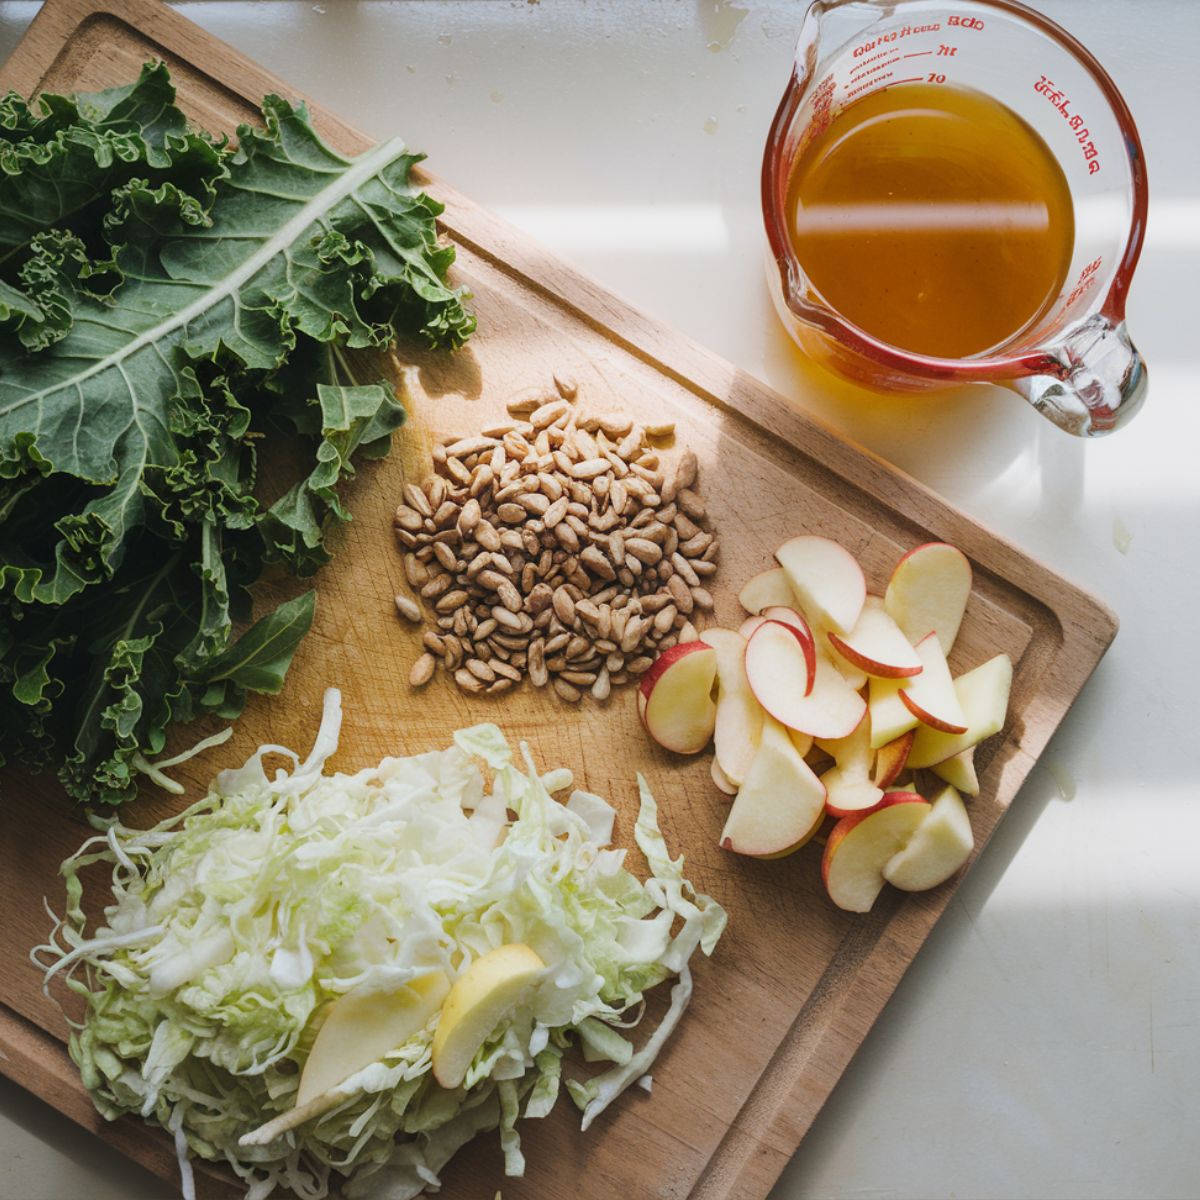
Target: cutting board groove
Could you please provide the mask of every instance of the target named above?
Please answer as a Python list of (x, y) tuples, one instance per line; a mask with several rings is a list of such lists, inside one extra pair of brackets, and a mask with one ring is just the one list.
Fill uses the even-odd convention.
[[(737, 622), (736, 585), (770, 564), (773, 547), (797, 531), (835, 536), (859, 555), (876, 591), (902, 551), (924, 540), (952, 540), (973, 559), (976, 586), (952, 664), (960, 671), (1003, 649), (1016, 663), (1011, 720), (981, 754), (983, 791), (970, 810), (980, 850), (1115, 633), (1116, 620), (1103, 605), (866, 451), (804, 416), (756, 380), (625, 304), (435, 178), (421, 177), (447, 208), (442, 226), (460, 249), (456, 275), (474, 291), (480, 333), (453, 359), (402, 344), (398, 351), (412, 364), (411, 419), (389, 460), (365, 467), (347, 494), (356, 519), (340, 538), (338, 557), (319, 577), (319, 614), (279, 700), (251, 703), (230, 744), (189, 763), (180, 776), (194, 796), (213, 772), (268, 740), (304, 747), (314, 731), (323, 687), (335, 682), (345, 692), (346, 727), (336, 765), (344, 769), (445, 744), (451, 729), (482, 719), (497, 719), (545, 765), (564, 765), (619, 806), (618, 841), (630, 843), (634, 772), (643, 770), (660, 800), (668, 843), (688, 855), (689, 874), (731, 911), (730, 930), (714, 959), (697, 967), (697, 1000), (656, 1070), (653, 1095), (628, 1095), (585, 1137), (565, 1100), (551, 1118), (523, 1126), (529, 1168), (525, 1181), (504, 1180), (495, 1138), (480, 1138), (444, 1172), (444, 1194), (463, 1200), (491, 1200), (500, 1186), (507, 1200), (607, 1200), (612, 1196), (748, 1200), (765, 1197), (954, 892), (955, 883), (914, 898), (891, 893), (864, 919), (837, 912), (824, 898), (814, 848), (778, 862), (751, 862), (719, 851), (715, 840), (726, 810), (709, 783), (707, 756), (680, 764), (649, 745), (639, 730), (630, 695), (616, 695), (607, 710), (562, 710), (550, 696), (522, 690), (495, 704), (469, 700), (440, 680), (414, 699), (405, 682), (419, 636), (395, 624), (390, 597), (404, 585), (389, 522), (403, 479), (426, 475), (434, 437), (487, 424), (509, 394), (563, 368), (575, 371), (589, 406), (673, 419), (701, 461), (701, 483), (724, 547), (714, 590), (720, 623)], [(6, 817), (0, 839), (0, 900), (7, 915), (0, 937), (0, 1070), (165, 1179), (174, 1179), (174, 1156), (167, 1137), (129, 1118), (107, 1127), (94, 1111), (63, 1048), (64, 1018), (42, 994), (27, 952), (49, 932), (40, 897), (62, 905), (57, 865), (85, 836), (50, 778), (4, 777)], [(232, 133), (267, 91), (298, 92), (154, 0), (48, 0), (4, 70), (1, 82), (20, 91), (94, 89), (129, 80), (147, 57), (162, 57), (173, 70), (183, 107), (205, 128)], [(318, 130), (345, 153), (360, 152), (369, 139), (314, 105)], [(172, 799), (148, 794), (124, 815), (133, 824), (147, 824), (174, 809)], [(206, 1169), (200, 1181), (204, 1197), (236, 1195), (226, 1176)]]

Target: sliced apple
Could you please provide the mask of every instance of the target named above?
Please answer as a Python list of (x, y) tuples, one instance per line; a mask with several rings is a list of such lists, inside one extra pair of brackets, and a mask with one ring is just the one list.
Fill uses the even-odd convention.
[(833, 767), (819, 777), (827, 792), (826, 809), (829, 815), (838, 818), (873, 809), (882, 801), (885, 792), (874, 783), (869, 776), (859, 776), (846, 771), (840, 767)]
[(837, 906), (848, 911), (864, 913), (870, 910), (885, 882), (883, 868), (907, 843), (932, 808), (916, 793), (890, 792), (885, 794), (879, 806), (869, 812), (850, 815), (841, 819), (829, 833), (822, 861), (822, 877), (829, 895)]
[(803, 700), (811, 692), (815, 674), (815, 657), (811, 636), (806, 640), (793, 625), (765, 619), (747, 641), (744, 658), (744, 670), (753, 695), (761, 707), (781, 722), (793, 703)]
[(789, 540), (776, 551), (776, 558), (785, 572), (790, 585), (810, 621), (826, 624), (837, 633), (847, 634), (856, 626), (866, 598), (865, 576), (853, 555), (837, 543), (819, 536), (803, 535)]
[(877, 787), (886, 789), (891, 786), (904, 770), (915, 735), (912, 729), (876, 749), (872, 778)]
[(445, 973), (438, 969), (410, 980), (397, 988), (368, 991), (356, 988), (331, 1003), (302, 1070), (294, 1106), (239, 1138), (239, 1145), (247, 1147), (268, 1145), (282, 1134), (320, 1116), (358, 1093), (353, 1077), (422, 1030), (438, 1010), (451, 987)]
[(751, 614), (760, 614), (764, 609), (774, 606), (791, 607), (796, 601), (785, 573), (782, 568), (773, 568), (762, 572), (750, 579), (739, 592), (738, 599), (743, 608)]
[(900, 693), (908, 680), (871, 678), (869, 682), (869, 713), (872, 747), (877, 750), (908, 732), (917, 728), (920, 719), (900, 700)]
[(803, 649), (808, 670), (808, 687), (806, 693), (811, 692), (812, 683), (815, 673), (815, 661), (817, 650), (816, 638), (804, 615), (793, 607), (781, 606), (772, 606), (759, 615), (766, 620), (776, 621), (786, 625), (793, 630)]
[(1012, 664), (1007, 654), (1001, 654), (955, 680), (954, 687), (965, 718), (966, 732), (959, 734), (945, 733), (923, 725), (918, 729), (907, 764), (914, 769), (933, 766), (948, 759), (999, 731), (1004, 726), (1012, 678)]
[(810, 734), (805, 733), (789, 728), (787, 731), (789, 738), (799, 754), (803, 757), (807, 757), (812, 749), (814, 740)]
[(936, 633), (944, 653), (948, 656), (956, 638), (971, 592), (972, 572), (969, 560), (957, 548), (945, 543), (936, 542), (920, 545), (904, 556), (896, 566), (885, 593), (886, 610), (908, 639), (914, 644), (931, 632)]
[(951, 877), (965, 864), (973, 849), (974, 841), (969, 818), (960, 796), (952, 786), (948, 785), (933, 800), (931, 809), (915, 830), (905, 846), (889, 859), (883, 868), (883, 876), (891, 885), (906, 891), (924, 891), (939, 885)]
[(717, 667), (716, 650), (699, 640), (680, 644), (663, 652), (640, 680), (638, 694), (638, 712), (651, 738), (666, 749), (682, 754), (695, 754), (703, 750), (713, 736), (716, 719), (716, 708), (711, 695)]
[(748, 641), (750, 637), (759, 626), (765, 622), (766, 618), (756, 615), (747, 618), (739, 627), (738, 632), (744, 639)]
[(825, 789), (793, 745), (784, 726), (768, 715), (764, 719), (761, 743), (745, 780), (735, 799), (720, 839), (721, 847), (740, 854), (756, 857), (776, 857), (800, 848), (819, 827), (825, 803)]
[(870, 731), (868, 722), (864, 719), (848, 736), (838, 739), (817, 739), (817, 746), (834, 757), (835, 765), (820, 776), (827, 792), (826, 809), (831, 816), (841, 817), (875, 807), (883, 797), (883, 790), (872, 781), (871, 774), (873, 755), (870, 746)]
[(933, 773), (956, 788), (961, 793), (972, 797), (978, 795), (980, 788), (974, 760), (975, 748), (971, 747), (948, 759), (931, 767)]
[[(836, 668), (850, 688), (855, 691), (860, 691), (868, 682), (870, 677), (866, 673), (851, 663), (839, 654), (832, 652), (829, 656), (831, 662)], [(828, 637), (827, 631), (824, 636)]]
[(530, 1002), (543, 975), (545, 965), (536, 952), (525, 944), (514, 943), (501, 946), (475, 959), (455, 981), (443, 1005), (432, 1045), (432, 1073), (443, 1088), (456, 1088), (461, 1086), (474, 1055), (501, 1023), (511, 1017), (518, 1008)]
[(844, 635), (831, 631), (828, 635), (828, 640), (835, 650), (853, 666), (869, 675), (888, 678), (919, 676), (923, 666), (915, 649), (886, 611), (882, 599), (872, 596), (866, 598), (859, 619), (849, 634)]
[(852, 731), (864, 716), (865, 702), (848, 686), (823, 653), (815, 654), (815, 670), (806, 696), (805, 686), (809, 660), (794, 628), (772, 620), (757, 629), (747, 643), (746, 674), (756, 699), (769, 714), (791, 729), (821, 737), (842, 737)]
[(718, 760), (714, 754), (710, 767), (710, 775), (718, 790), (730, 798), (738, 793), (738, 785), (729, 780), (722, 769)]
[(736, 631), (714, 628), (701, 633), (701, 640), (713, 648), (716, 654), (717, 697), (714, 736), (715, 755), (725, 776), (736, 785), (741, 785), (761, 739), (763, 712), (747, 681), (744, 662), (746, 642)]
[(966, 720), (937, 634), (931, 632), (918, 642), (915, 649), (922, 663), (922, 672), (909, 681), (899, 693), (900, 700), (923, 724), (946, 733), (959, 734), (966, 732)]
[(450, 988), (450, 983), (444, 972), (436, 970), (410, 980), (401, 987), (388, 990), (353, 990), (341, 996), (329, 1006), (302, 1070), (295, 1103), (299, 1107), (339, 1084), (363, 1068), (378, 1061), (422, 1029), (439, 1009)]

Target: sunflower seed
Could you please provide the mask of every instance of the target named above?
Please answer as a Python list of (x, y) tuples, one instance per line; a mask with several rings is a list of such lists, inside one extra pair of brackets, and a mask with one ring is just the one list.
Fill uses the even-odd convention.
[(409, 677), (409, 682), (412, 687), (417, 688), (421, 687), (428, 683), (432, 677), (436, 666), (436, 660), (433, 655), (427, 652), (418, 657), (411, 669)]

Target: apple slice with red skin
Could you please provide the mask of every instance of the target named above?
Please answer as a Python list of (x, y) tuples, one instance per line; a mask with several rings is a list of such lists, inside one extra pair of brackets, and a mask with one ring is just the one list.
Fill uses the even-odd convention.
[(830, 897), (837, 906), (847, 911), (863, 913), (870, 911), (885, 882), (883, 871), (888, 862), (906, 845), (932, 808), (918, 794), (909, 792), (887, 792), (876, 809), (842, 818), (829, 833), (822, 860), (822, 878)]
[(975, 747), (970, 747), (942, 762), (934, 765), (930, 768), (939, 778), (955, 787), (961, 794), (973, 797), (979, 795), (980, 785), (974, 761)]
[(915, 735), (915, 730), (909, 730), (876, 750), (872, 780), (879, 787), (885, 789), (891, 786), (904, 770)]
[(725, 777), (735, 785), (742, 784), (761, 739), (764, 710), (756, 699), (747, 680), (744, 663), (746, 642), (739, 633), (727, 629), (714, 628), (702, 632), (700, 639), (716, 651), (717, 702), (714, 735), (715, 756)]
[(1005, 722), (1012, 679), (1012, 664), (1007, 654), (1001, 654), (955, 680), (954, 688), (965, 717), (966, 731), (960, 734), (949, 734), (924, 725), (918, 729), (907, 764), (914, 769), (935, 766), (1001, 730)]
[(875, 808), (883, 797), (883, 790), (872, 781), (871, 774), (873, 755), (870, 746), (869, 723), (864, 719), (848, 736), (838, 739), (817, 739), (817, 746), (834, 758), (835, 765), (819, 777), (826, 788), (826, 812), (837, 818)]
[(861, 697), (849, 687), (824, 655), (817, 652), (815, 676), (808, 677), (808, 659), (797, 629), (771, 619), (758, 628), (746, 645), (746, 674), (756, 698), (766, 712), (791, 729), (821, 737), (841, 737), (851, 732), (861, 721), (867, 707)]
[(903, 679), (886, 679), (871, 677), (868, 687), (868, 704), (873, 748), (877, 750), (918, 726), (919, 718), (900, 700), (900, 693), (909, 680)]
[(908, 639), (914, 644), (931, 632), (936, 632), (944, 654), (948, 656), (956, 638), (971, 592), (972, 570), (968, 559), (956, 548), (946, 543), (934, 542), (920, 545), (902, 557), (894, 570), (886, 590), (884, 600), (887, 611)]
[(810, 695), (815, 674), (817, 646), (815, 637), (807, 621), (801, 613), (794, 608), (785, 606), (773, 606), (764, 610), (760, 616), (765, 620), (777, 621), (786, 625), (794, 631), (803, 649), (808, 671), (808, 685), (805, 694)]
[(640, 680), (637, 696), (638, 710), (643, 724), (651, 738), (666, 749), (682, 754), (695, 754), (703, 750), (713, 736), (716, 718), (716, 707), (711, 696), (717, 665), (716, 651), (699, 640), (676, 645), (663, 652)]
[(755, 630), (765, 622), (766, 618), (760, 615), (754, 615), (746, 619), (739, 627), (737, 631), (747, 642)]
[(857, 623), (866, 597), (865, 577), (856, 559), (844, 547), (829, 539), (812, 535), (802, 535), (789, 540), (776, 551), (775, 556), (786, 575), (791, 588), (810, 622), (826, 625), (839, 634), (848, 634)]
[(746, 778), (735, 799), (720, 839), (722, 848), (753, 857), (777, 857), (795, 851), (819, 829), (824, 810), (825, 790), (791, 742), (784, 727), (768, 715), (764, 720), (762, 740)]
[(752, 614), (760, 614), (765, 609), (775, 606), (791, 607), (795, 602), (795, 598), (783, 568), (777, 567), (759, 573), (750, 579), (742, 588), (738, 596), (739, 602), (746, 611)]
[(930, 811), (920, 823), (906, 844), (883, 866), (883, 877), (892, 885), (904, 891), (924, 891), (938, 886), (956, 873), (966, 862), (974, 849), (974, 839), (969, 817), (958, 792), (948, 784), (933, 800)]
[(881, 598), (869, 596), (865, 602), (858, 621), (852, 631), (844, 636), (832, 631), (828, 635), (828, 640), (835, 650), (853, 666), (869, 675), (887, 678), (905, 678), (918, 675), (922, 672), (922, 664), (915, 649), (885, 610)]
[(922, 672), (909, 681), (899, 692), (899, 699), (921, 723), (946, 733), (961, 734), (966, 732), (966, 720), (937, 634), (932, 632), (919, 641), (915, 648), (922, 664)]

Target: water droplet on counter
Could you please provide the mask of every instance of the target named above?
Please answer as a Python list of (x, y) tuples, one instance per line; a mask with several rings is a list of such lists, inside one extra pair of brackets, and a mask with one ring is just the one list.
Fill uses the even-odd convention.
[(717, 0), (713, 4), (711, 10), (702, 10), (701, 20), (704, 31), (710, 39), (707, 43), (708, 50), (713, 53), (718, 53), (728, 48), (739, 27), (748, 15), (748, 9), (731, 3), (726, 0)]
[(414, 64), (406, 64), (406, 71), (409, 73), (416, 74), (416, 68)]
[(1063, 800), (1070, 801), (1074, 799), (1077, 793), (1077, 785), (1075, 780), (1063, 764), (1053, 757), (1046, 756), (1043, 760), (1044, 767), (1053, 780)]
[(313, 12), (319, 15), (325, 15), (326, 9), (323, 5), (315, 4), (311, 6)]
[(1113, 546), (1123, 555), (1127, 554), (1133, 539), (1132, 533), (1119, 516), (1113, 520), (1112, 535)]
[(504, 93), (495, 90), (489, 93), (489, 97), (492, 102), (498, 104), (502, 102), (504, 98)]
[(442, 45), (450, 45), (452, 42), (452, 35), (448, 34), (442, 34), (437, 37), (438, 43)]
[(718, 131), (718, 120), (714, 117), (708, 117), (704, 123), (703, 127), (706, 134), (713, 135)]

